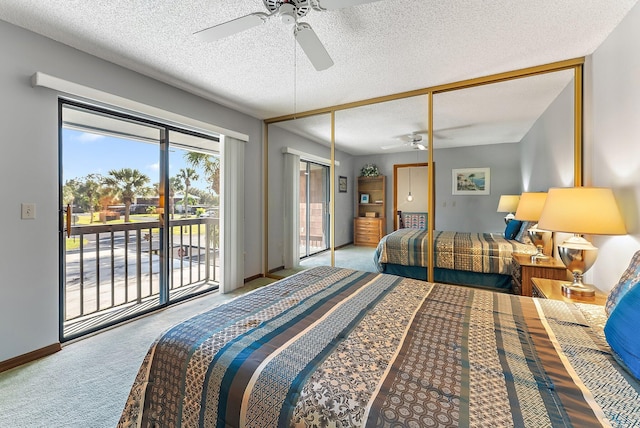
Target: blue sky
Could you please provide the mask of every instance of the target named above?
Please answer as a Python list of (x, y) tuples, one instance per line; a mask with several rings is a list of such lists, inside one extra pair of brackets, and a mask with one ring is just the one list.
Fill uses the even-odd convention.
[[(127, 168), (137, 169), (150, 178), (150, 185), (159, 182), (159, 145), (83, 132), (64, 128), (62, 150), (63, 182), (75, 178), (80, 178), (92, 173), (97, 173), (107, 176), (109, 170)], [(181, 169), (188, 166), (184, 159), (184, 150), (172, 148), (170, 154), (169, 176), (175, 176)], [(202, 173), (199, 180), (191, 185), (205, 190), (207, 186)]]

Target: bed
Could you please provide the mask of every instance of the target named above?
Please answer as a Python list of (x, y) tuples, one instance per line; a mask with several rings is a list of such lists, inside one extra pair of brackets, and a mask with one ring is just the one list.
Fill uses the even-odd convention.
[[(434, 231), (434, 281), (440, 282), (484, 287), (500, 291), (511, 291), (511, 273), (512, 253), (536, 254), (536, 247), (525, 237), (526, 233), (511, 234), (512, 239), (507, 239), (502, 233), (472, 233), (448, 231)], [(378, 271), (417, 279), (426, 280), (429, 262), (428, 253), (428, 230), (419, 228), (402, 228), (384, 236), (380, 241), (374, 254), (374, 261)], [(529, 224), (523, 224), (522, 228), (527, 228)]]
[(296, 274), (197, 315), (169, 329), (151, 345), (133, 385), (118, 426), (185, 427), (189, 426), (220, 427), (333, 426), (337, 427), (420, 426), (609, 426), (632, 427), (640, 424), (640, 384), (615, 361), (602, 333), (607, 318), (603, 307), (521, 297), (466, 287), (430, 283), (391, 275), (327, 267), (316, 267)]

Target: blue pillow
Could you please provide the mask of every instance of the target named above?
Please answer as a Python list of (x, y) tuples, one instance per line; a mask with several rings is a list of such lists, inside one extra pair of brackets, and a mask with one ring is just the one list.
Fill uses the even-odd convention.
[(638, 326), (640, 323), (640, 287), (632, 287), (620, 300), (610, 315), (605, 325), (604, 331), (606, 339), (614, 354), (614, 356), (636, 379), (640, 380), (640, 335), (638, 335)]
[(640, 251), (637, 251), (632, 258), (629, 265), (616, 285), (612, 289), (607, 298), (605, 308), (607, 315), (611, 314), (617, 304), (630, 289), (640, 282)]
[(522, 223), (522, 221), (516, 220), (510, 220), (507, 224), (504, 234), (504, 235), (506, 239), (514, 239), (520, 230)]

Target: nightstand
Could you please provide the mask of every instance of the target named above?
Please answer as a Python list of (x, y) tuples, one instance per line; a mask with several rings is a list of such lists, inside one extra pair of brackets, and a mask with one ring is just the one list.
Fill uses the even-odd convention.
[(537, 297), (542, 298), (558, 300), (569, 302), (575, 302), (595, 304), (597, 305), (604, 306), (608, 295), (597, 289), (595, 291), (595, 296), (590, 297), (570, 296), (565, 295), (562, 291), (562, 284), (571, 281), (567, 281), (539, 278), (535, 278), (531, 278), (533, 286), (533, 297)]
[(567, 280), (569, 277), (569, 273), (562, 262), (554, 258), (532, 262), (530, 254), (512, 253), (512, 282), (514, 294), (532, 297), (532, 287), (531, 278), (535, 277), (542, 278), (560, 280)]

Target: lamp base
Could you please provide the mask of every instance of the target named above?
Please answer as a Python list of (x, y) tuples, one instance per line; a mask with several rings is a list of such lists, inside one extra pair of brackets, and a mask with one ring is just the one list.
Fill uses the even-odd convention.
[(595, 296), (595, 290), (592, 286), (583, 284), (573, 283), (566, 283), (562, 285), (562, 293), (568, 297), (591, 297)]
[(550, 258), (550, 256), (544, 254), (543, 251), (543, 246), (541, 245), (537, 245), (537, 253), (531, 256), (531, 262), (534, 263), (541, 261), (548, 261)]
[(545, 261), (547, 261), (551, 258), (549, 256), (542, 254), (536, 254), (531, 256), (531, 262), (533, 263)]

